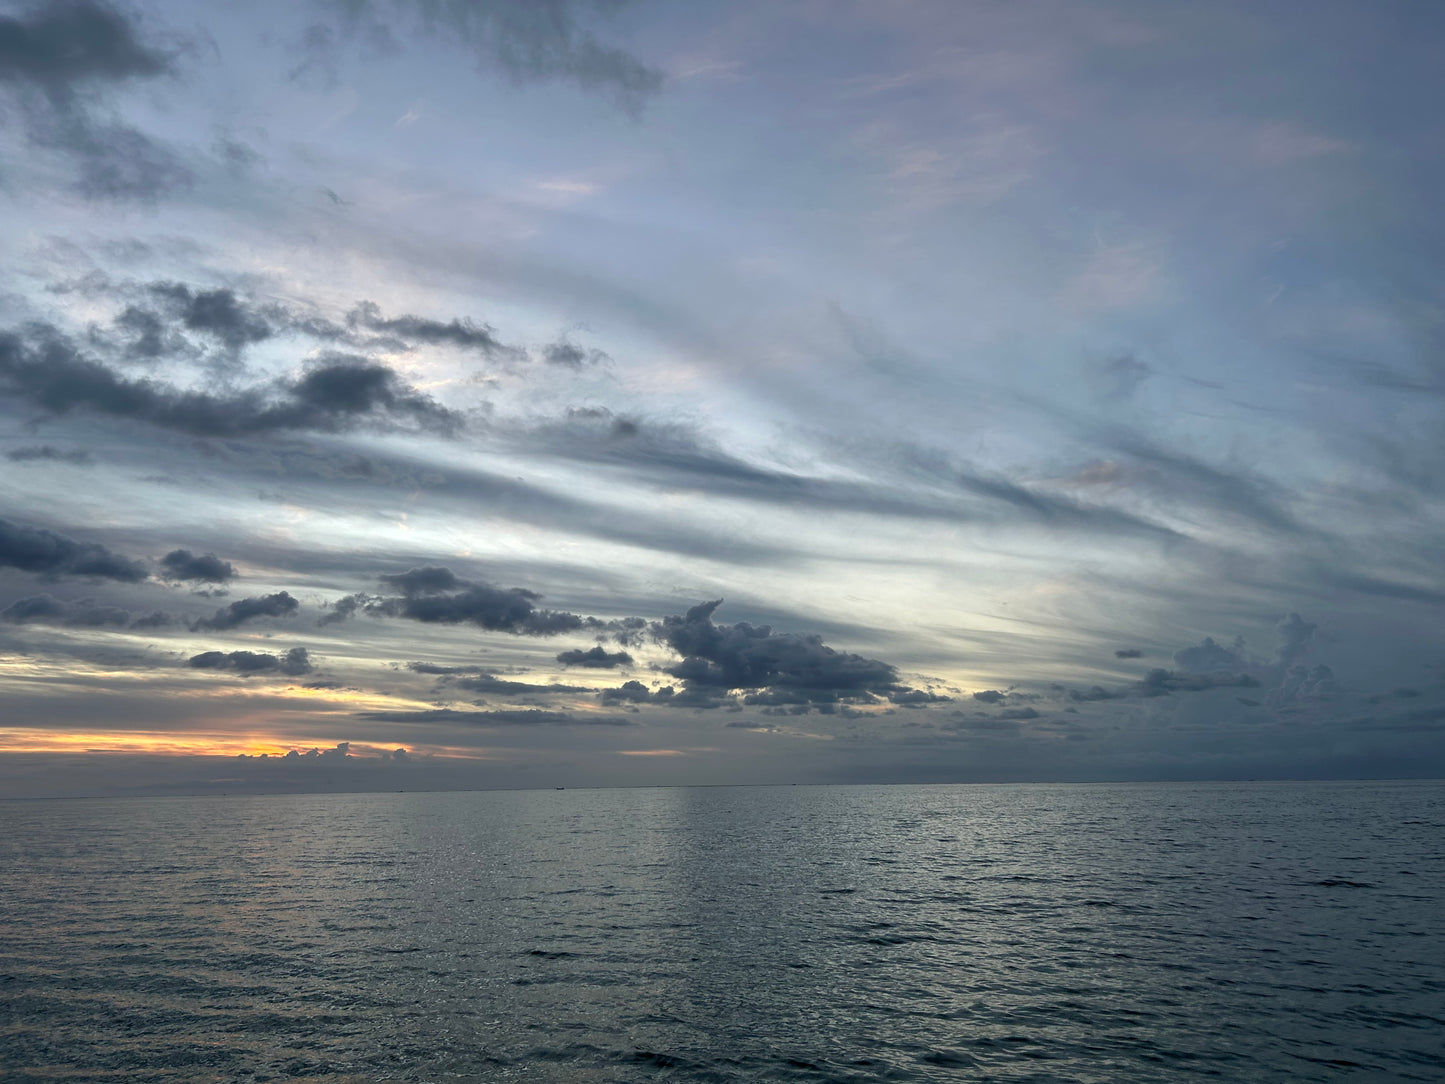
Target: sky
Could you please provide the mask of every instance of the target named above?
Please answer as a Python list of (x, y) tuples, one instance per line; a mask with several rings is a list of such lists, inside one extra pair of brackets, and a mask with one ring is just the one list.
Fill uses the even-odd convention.
[(762, 783), (1377, 777), (1445, 775), (1445, 233), (1437, 203), (1445, 184), (1445, 8), (1416, 0), (727, 2), (635, 0), (308, 0), (0, 3), (0, 796)]

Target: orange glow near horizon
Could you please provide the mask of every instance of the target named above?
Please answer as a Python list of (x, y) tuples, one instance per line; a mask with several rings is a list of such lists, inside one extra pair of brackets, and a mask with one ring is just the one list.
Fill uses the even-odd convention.
[[(268, 736), (144, 731), (63, 733), (53, 731), (18, 728), (2, 728), (0, 732), (0, 752), (47, 752), (51, 753), (116, 752), (140, 754), (234, 756), (242, 754), (257, 755), (261, 754), (282, 755), (299, 745)], [(304, 743), (299, 748), (308, 749), (313, 743)]]
[[(145, 731), (65, 733), (19, 728), (0, 728), (0, 754), (67, 754), (236, 757), (241, 756), (283, 758), (292, 751), (303, 754), (315, 748), (324, 753), (338, 744), (334, 739), (304, 739), (252, 734), (244, 735), (189, 732), (183, 733)], [(379, 758), (401, 748), (410, 756), (470, 760), (503, 760), (494, 749), (402, 742), (346, 741), (350, 756), (362, 760)]]

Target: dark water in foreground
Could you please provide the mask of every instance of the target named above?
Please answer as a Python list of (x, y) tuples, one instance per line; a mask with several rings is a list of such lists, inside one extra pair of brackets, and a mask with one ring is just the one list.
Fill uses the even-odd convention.
[(1339, 783), (682, 789), (0, 803), (0, 1079), (83, 1080), (960, 1081), (1445, 1080), (1445, 784)]

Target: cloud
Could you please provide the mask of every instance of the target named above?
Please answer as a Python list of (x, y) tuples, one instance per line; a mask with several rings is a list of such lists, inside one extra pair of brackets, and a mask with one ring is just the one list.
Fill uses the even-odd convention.
[(140, 582), (149, 575), (143, 564), (117, 554), (98, 544), (79, 542), (42, 528), (25, 527), (0, 518), (0, 567), (12, 567), (28, 572), (37, 573), (48, 579), (70, 576), (111, 579), (123, 582)]
[(1086, 690), (1070, 689), (1067, 695), (1070, 700), (1079, 703), (1096, 702), (1110, 700), (1119, 698), (1122, 694), (1108, 691), (1099, 685), (1095, 685)]
[[(243, 753), (237, 755), (237, 759), (286, 764), (345, 761), (357, 762), (351, 753), (351, 742), (343, 741), (325, 750), (314, 746), (308, 750), (290, 749), (285, 754), (273, 756), (265, 753), (254, 756)], [(391, 753), (382, 753), (380, 759), (384, 760), (401, 761), (406, 759), (405, 750), (399, 749)]]
[[(233, 290), (224, 288), (197, 291), (182, 283), (153, 283), (149, 289), (161, 299), (169, 303), (173, 312), (188, 329), (204, 333), (216, 339), (232, 351), (239, 351), (247, 346), (270, 338), (276, 333), (270, 321), (237, 296)], [(138, 310), (126, 310), (139, 314), (129, 318), (144, 325), (144, 315)]]
[(1254, 688), (1262, 685), (1258, 679), (1247, 673), (1235, 673), (1224, 670), (1201, 673), (1184, 673), (1160, 668), (1150, 669), (1142, 681), (1134, 687), (1138, 695), (1149, 698), (1167, 695), (1177, 692), (1197, 692), (1217, 688)]
[(76, 410), (134, 420), (189, 434), (208, 437), (240, 437), (295, 430), (337, 432), (361, 426), (411, 428), (451, 434), (459, 427), (460, 417), (403, 382), (391, 368), (363, 357), (340, 354), (324, 355), (296, 376), (227, 393), (184, 390), (152, 379), (132, 379), (83, 354), (71, 340), (47, 324), (29, 326), (24, 333), (0, 332), (0, 389), (57, 416)]
[(284, 590), (270, 595), (242, 599), (216, 611), (214, 617), (199, 620), (192, 625), (192, 630), (228, 630), (255, 619), (265, 617), (287, 617), (293, 615), (299, 607), (297, 600)]
[[(171, 280), (157, 280), (142, 284), (95, 279), (87, 282), (85, 290), (126, 302), (112, 321), (128, 357), (153, 359), (169, 355), (197, 357), (206, 341), (218, 346), (233, 358), (252, 346), (287, 336), (308, 339), (332, 349), (342, 346), (364, 351), (411, 352), (422, 346), (446, 345), (479, 352), (489, 357), (523, 358), (526, 351), (501, 341), (493, 328), (464, 317), (444, 321), (407, 313), (385, 318), (376, 302), (359, 301), (340, 323), (317, 314), (311, 307), (291, 305), (261, 297), (233, 284), (202, 288)], [(100, 339), (92, 330), (92, 342)]]
[(584, 619), (574, 614), (536, 609), (535, 602), (542, 596), (522, 588), (499, 588), (479, 582), (452, 593), (428, 593), (374, 601), (367, 604), (367, 612), (401, 617), (421, 622), (449, 624), (469, 623), (493, 631), (504, 631), (520, 635), (550, 635), (584, 628)]
[(213, 552), (198, 556), (185, 549), (175, 549), (161, 558), (162, 576), (170, 580), (197, 581), (215, 583), (226, 583), (235, 576), (235, 569), (229, 562), (221, 560)]
[(65, 463), (77, 466), (91, 466), (94, 462), (94, 457), (86, 450), (63, 450), (49, 445), (19, 447), (6, 453), (4, 457), (12, 462), (22, 463), (49, 462)]
[(1135, 434), (1115, 437), (1116, 450), (1129, 456), (1144, 469), (1134, 480), (1140, 483), (1149, 483), (1168, 499), (1183, 499), (1212, 512), (1237, 517), (1281, 534), (1299, 536), (1307, 531), (1288, 510), (1289, 496), (1282, 488), (1262, 478), (1220, 469), (1184, 453), (1165, 449)]
[(548, 636), (586, 629), (606, 632), (615, 624), (569, 613), (537, 608), (541, 595), (524, 588), (500, 588), (486, 583), (465, 581), (443, 566), (424, 566), (399, 574), (381, 576), (381, 583), (404, 592), (400, 597), (377, 596), (360, 593), (344, 597), (332, 604), (332, 612), (318, 622), (325, 625), (348, 619), (360, 610), (373, 617), (398, 617), (426, 623), (451, 624), (469, 623), (491, 631), (503, 631), (518, 635)]
[(34, 622), (44, 624), (94, 628), (105, 627), (126, 627), (134, 620), (129, 611), (118, 607), (99, 604), (87, 598), (73, 602), (64, 602), (47, 593), (20, 599), (0, 613), (0, 620), (13, 623)]
[(402, 574), (384, 574), (377, 578), (382, 584), (409, 596), (453, 590), (465, 585), (450, 569), (439, 566), (424, 566), (411, 569)]
[(0, 16), (0, 82), (33, 86), (54, 102), (69, 102), (84, 86), (159, 76), (171, 70), (171, 56), (141, 43), (134, 27), (119, 10), (94, 0), (48, 0), (34, 5), (21, 17)]
[(579, 369), (588, 364), (599, 364), (610, 360), (608, 355), (601, 350), (584, 348), (564, 339), (545, 346), (542, 350), (542, 356), (547, 363), (574, 369)]
[(998, 504), (1019, 517), (1048, 527), (1166, 539), (1180, 537), (1168, 528), (1115, 508), (1085, 504), (1030, 489), (1001, 477), (986, 476), (917, 449), (904, 450), (905, 469), (927, 481), (928, 490), (901, 488), (894, 479), (884, 483), (815, 477), (756, 465), (718, 446), (689, 426), (618, 415), (603, 407), (569, 409), (565, 418), (508, 435), (524, 453), (609, 466), (674, 489), (684, 488), (697, 493), (781, 505), (789, 509), (818, 509), (845, 513), (962, 522), (998, 519)]
[(1175, 664), (1189, 673), (1205, 673), (1224, 670), (1243, 670), (1252, 665), (1246, 654), (1242, 638), (1237, 638), (1231, 648), (1222, 647), (1211, 637), (1206, 636), (1200, 644), (1179, 650), (1172, 656)]
[(995, 704), (1001, 702), (1005, 699), (1007, 694), (998, 690), (985, 690), (972, 693), (972, 698), (982, 702)]
[(450, 709), (429, 709), (431, 710), (359, 713), (360, 718), (383, 722), (454, 723), (483, 727), (532, 726), (609, 726), (622, 727), (635, 725), (632, 721), (622, 717), (571, 713), (533, 709), (505, 709), (490, 711), (473, 711)]
[(54, 0), (33, 6), (19, 16), (0, 16), (0, 91), (7, 92), (25, 121), (27, 137), (33, 146), (58, 150), (72, 158), (77, 170), (75, 186), (88, 197), (149, 200), (190, 182), (191, 173), (175, 154), (132, 127), (98, 118), (93, 110), (102, 91), (138, 80), (152, 79), (174, 73), (173, 55), (143, 42), (134, 23), (116, 8), (93, 0)]
[(481, 672), (474, 676), (457, 678), (452, 684), (454, 687), (477, 693), (503, 695), (524, 695), (542, 693), (572, 693), (590, 691), (584, 687), (554, 683), (545, 685), (503, 679), (489, 673)]
[(1135, 648), (1124, 648), (1114, 650), (1115, 657), (1119, 659), (1133, 659), (1142, 657), (1144, 653), (1141, 649)]
[[(1173, 686), (1170, 690), (1193, 691), (1202, 688), (1251, 684), (1273, 688), (1266, 700), (1270, 706), (1278, 707), (1301, 698), (1320, 699), (1338, 692), (1333, 673), (1328, 666), (1319, 665), (1311, 669), (1301, 664), (1313, 640), (1318, 625), (1303, 620), (1298, 613), (1290, 612), (1274, 627), (1281, 641), (1272, 660), (1254, 657), (1248, 651), (1242, 638), (1237, 638), (1228, 649), (1207, 636), (1200, 644), (1177, 651), (1172, 658), (1183, 674), (1152, 682), (1146, 677), (1144, 687), (1150, 690), (1146, 695), (1157, 695), (1161, 684)], [(1157, 669), (1151, 675), (1168, 673)]]
[(517, 83), (565, 81), (612, 98), (623, 110), (634, 111), (661, 86), (662, 74), (622, 49), (601, 43), (588, 25), (594, 13), (603, 14), (619, 6), (618, 0), (472, 0), (468, 3), (436, 3), (431, 0), (350, 0), (327, 8), (338, 23), (315, 23), (307, 30), (304, 45), (310, 55), (302, 70), (330, 67), (339, 38), (395, 43), (398, 33), (408, 31), (423, 37), (456, 45), (473, 55), (480, 69), (497, 69)]
[(82, 115), (72, 114), (40, 133), (32, 132), (32, 142), (62, 150), (76, 159), (78, 172), (74, 187), (87, 198), (152, 202), (163, 195), (189, 186), (193, 178), (192, 172), (176, 154), (136, 129), (122, 124), (102, 124)]
[(314, 668), (310, 660), (308, 649), (296, 646), (280, 656), (268, 653), (261, 653), (242, 650), (228, 652), (210, 651), (191, 656), (187, 665), (192, 668), (234, 671), (244, 676), (276, 672), (289, 676), (301, 676), (312, 672)]
[(1287, 667), (1294, 665), (1307, 649), (1317, 629), (1317, 625), (1303, 620), (1299, 614), (1291, 612), (1276, 626), (1276, 631), (1281, 638), (1277, 659), (1278, 665)]
[(49, 594), (41, 594), (19, 599), (0, 613), (0, 621), (18, 624), (35, 624), (75, 628), (122, 628), (152, 630), (166, 627), (175, 624), (175, 618), (163, 612), (137, 613), (88, 598), (65, 602)]
[(680, 662), (662, 669), (683, 684), (674, 702), (706, 707), (718, 706), (735, 692), (743, 692), (743, 704), (828, 709), (840, 702), (875, 702), (880, 696), (906, 703), (916, 691), (899, 684), (895, 666), (826, 647), (818, 636), (774, 632), (771, 627), (746, 624), (716, 625), (711, 618), (721, 599), (691, 607), (684, 615), (667, 617), (655, 626), (655, 637), (683, 657)]
[(631, 666), (634, 661), (632, 656), (624, 651), (609, 653), (600, 645), (586, 650), (578, 649), (561, 652), (555, 657), (560, 664), (591, 668), (614, 668), (620, 666)]
[(671, 686), (666, 686), (654, 692), (637, 680), (629, 680), (619, 687), (602, 690), (599, 695), (600, 701), (605, 704), (629, 703), (633, 704), (648, 703), (658, 703), (670, 701), (675, 697), (675, 689)]
[(1278, 687), (1270, 692), (1265, 702), (1271, 707), (1281, 708), (1307, 700), (1325, 700), (1334, 698), (1340, 691), (1332, 668), (1322, 663), (1311, 667), (1300, 665), (1288, 667)]
[(1018, 708), (1008, 708), (1001, 711), (997, 717), (1002, 720), (1009, 721), (1026, 721), (1040, 718), (1040, 714), (1037, 710), (1030, 707), (1020, 707)]
[(347, 324), (353, 328), (359, 327), (395, 336), (405, 342), (433, 345), (448, 345), (465, 349), (474, 349), (488, 356), (514, 351), (497, 339), (494, 330), (488, 325), (478, 325), (469, 320), (455, 318), (446, 322), (411, 315), (383, 318), (378, 305), (369, 301), (362, 301), (346, 316)]

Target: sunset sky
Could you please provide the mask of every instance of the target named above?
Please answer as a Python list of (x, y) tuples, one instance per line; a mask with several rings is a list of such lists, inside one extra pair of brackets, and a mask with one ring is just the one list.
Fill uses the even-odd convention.
[(703, 783), (1438, 776), (1445, 772), (1445, 281), (1445, 6), (1402, 0), (667, 3), (660, 0), (349, 0), (0, 3), (0, 795)]

